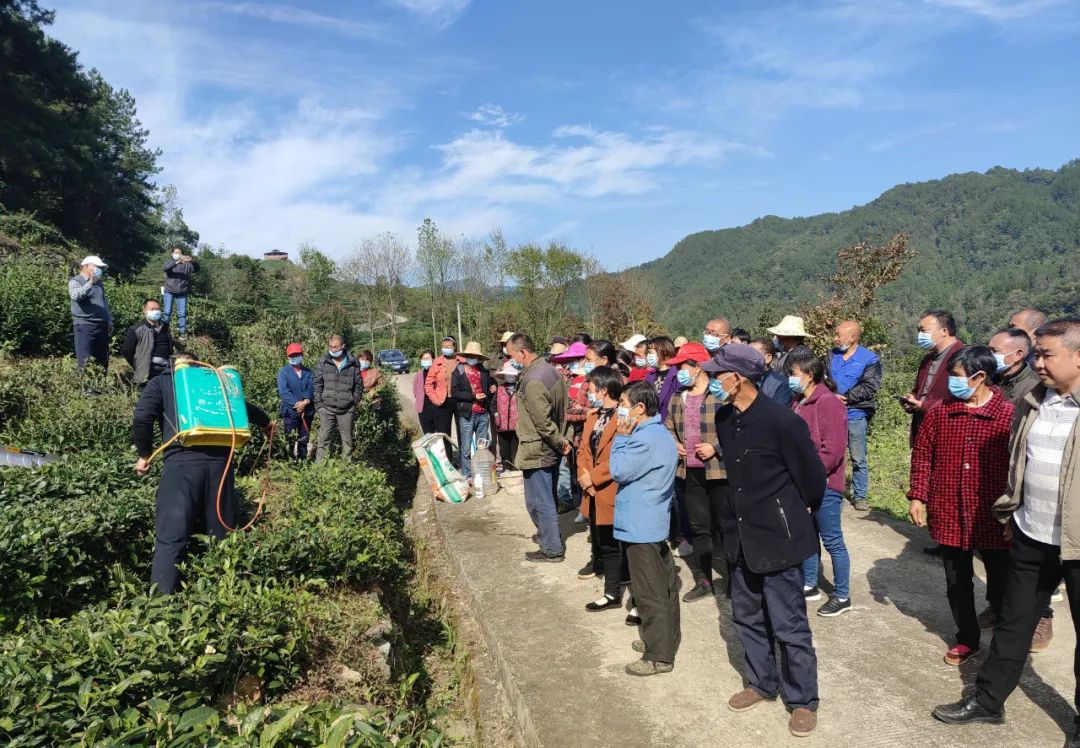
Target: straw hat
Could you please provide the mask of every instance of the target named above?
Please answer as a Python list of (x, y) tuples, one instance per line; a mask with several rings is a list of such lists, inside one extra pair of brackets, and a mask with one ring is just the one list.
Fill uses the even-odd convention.
[(558, 356), (562, 354), (567, 350), (567, 346), (563, 343), (553, 343), (549, 351), (549, 356), (554, 357)]
[(647, 341), (646, 336), (639, 334), (635, 334), (626, 340), (620, 343), (620, 347), (632, 353), (634, 353), (637, 346)]
[(487, 359), (487, 356), (482, 351), (480, 342), (475, 341), (469, 341), (462, 352), (458, 355), (467, 358), (473, 357), (483, 359)]
[(684, 336), (677, 336), (673, 341), (674, 345), (677, 349), (688, 343), (688, 339)]
[(562, 353), (557, 355), (553, 355), (551, 360), (555, 362), (561, 362), (574, 360), (584, 358), (587, 351), (587, 347), (584, 343), (579, 341), (574, 343)]
[(812, 337), (805, 331), (804, 322), (802, 318), (794, 315), (786, 315), (776, 327), (768, 328), (768, 332), (781, 337)]
[(501, 337), (499, 342), (502, 344), (505, 344), (510, 341), (512, 337), (516, 334), (514, 331), (508, 331), (504, 332)]

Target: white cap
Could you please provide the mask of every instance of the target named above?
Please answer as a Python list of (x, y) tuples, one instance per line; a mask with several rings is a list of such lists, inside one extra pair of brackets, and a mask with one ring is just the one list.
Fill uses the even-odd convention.
[(642, 343), (648, 341), (647, 337), (641, 334), (635, 334), (626, 340), (620, 343), (620, 347), (632, 353), (635, 352), (636, 347)]
[(82, 266), (89, 264), (99, 267), (103, 268), (108, 267), (106, 263), (99, 257), (95, 255), (91, 255), (84, 258), (80, 264)]

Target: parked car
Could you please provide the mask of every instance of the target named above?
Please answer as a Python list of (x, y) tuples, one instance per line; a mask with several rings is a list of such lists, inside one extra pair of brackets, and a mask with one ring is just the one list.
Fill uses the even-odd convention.
[(404, 373), (409, 371), (409, 361), (400, 350), (396, 349), (380, 350), (376, 357), (377, 364), (381, 367), (387, 368), (396, 373)]

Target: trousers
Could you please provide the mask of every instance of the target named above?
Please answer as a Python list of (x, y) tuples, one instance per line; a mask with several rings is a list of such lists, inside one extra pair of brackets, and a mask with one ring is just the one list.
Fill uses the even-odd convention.
[(319, 413), (319, 425), (316, 461), (321, 462), (329, 457), (332, 437), (334, 432), (338, 433), (341, 443), (341, 457), (346, 460), (350, 459), (353, 447), (353, 424), (355, 416), (355, 409), (351, 409), (344, 413), (337, 414), (323, 408)]
[(549, 556), (561, 556), (564, 552), (564, 547), (558, 523), (558, 516), (554, 498), (555, 482), (558, 468), (557, 464), (547, 467), (524, 470), (523, 475), (526, 508), (538, 532), (540, 549)]
[(624, 543), (634, 601), (642, 621), (641, 627), (642, 639), (645, 644), (644, 658), (654, 662), (673, 663), (681, 640), (681, 625), (677, 576), (671, 550), (666, 542), (651, 543)]
[(696, 582), (711, 582), (713, 573), (714, 553), (714, 538), (718, 534), (722, 509), (727, 497), (727, 480), (706, 480), (704, 468), (687, 468), (683, 500), (689, 520), (691, 532), (689, 539), (693, 547), (693, 559), (692, 572)]

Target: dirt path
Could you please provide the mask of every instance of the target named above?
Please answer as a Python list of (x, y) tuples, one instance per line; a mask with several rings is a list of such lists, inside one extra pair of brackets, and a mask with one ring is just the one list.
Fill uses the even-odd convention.
[[(1055, 640), (1047, 652), (1033, 657), (1018, 690), (1007, 704), (1007, 725), (957, 728), (936, 723), (928, 714), (933, 705), (957, 699), (963, 685), (972, 683), (981, 657), (957, 670), (941, 660), (954, 630), (944, 594), (944, 577), (939, 560), (923, 555), (924, 536), (914, 528), (872, 511), (867, 517), (845, 509), (843, 523), (852, 561), (853, 611), (833, 620), (810, 615), (819, 660), (821, 700), (818, 731), (808, 740), (793, 739), (786, 730), (787, 715), (779, 701), (740, 715), (726, 709), (726, 699), (741, 687), (741, 649), (730, 622), (730, 603), (707, 600), (682, 605), (682, 644), (673, 674), (640, 679), (623, 674), (623, 666), (637, 657), (629, 648), (638, 631), (624, 624), (624, 611), (586, 612), (583, 604), (602, 595), (600, 582), (579, 580), (575, 573), (589, 558), (584, 529), (562, 516), (568, 556), (564, 564), (531, 564), (523, 560), (534, 529), (525, 511), (520, 478), (510, 478), (497, 495), (457, 506), (436, 503), (434, 508), (446, 546), (499, 671), (527, 743), (548, 746), (771, 745), (789, 741), (798, 745), (1059, 746), (1072, 728), (1072, 659), (1075, 642), (1067, 605), (1055, 605)], [(406, 399), (412, 399), (407, 376), (398, 382)], [(680, 560), (680, 577), (685, 586), (692, 577)], [(822, 577), (831, 579), (831, 566), (825, 557)]]

